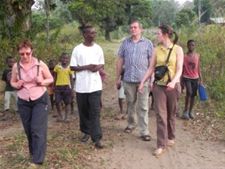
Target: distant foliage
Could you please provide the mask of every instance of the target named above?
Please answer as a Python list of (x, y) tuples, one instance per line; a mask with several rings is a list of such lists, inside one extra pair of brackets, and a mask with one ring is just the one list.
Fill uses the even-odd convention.
[(158, 0), (153, 0), (155, 1), (151, 1), (152, 7), (152, 17), (151, 19), (153, 23), (153, 25), (157, 26), (163, 23), (164, 24), (166, 24), (173, 25), (175, 22), (176, 13), (178, 12), (178, 8), (179, 4), (175, 1), (171, 0), (166, 1)]
[[(211, 4), (210, 0), (194, 0), (194, 10), (198, 16), (199, 12), (200, 12), (200, 22), (203, 23), (209, 23), (211, 15), (212, 15), (212, 3)], [(216, 2), (214, 1), (212, 2), (214, 3)]]
[[(44, 32), (46, 29), (46, 16), (42, 14), (44, 13), (38, 12), (32, 14), (32, 19), (31, 34), (32, 32), (31, 37), (37, 36), (35, 35), (41, 32)], [(56, 15), (51, 15), (49, 19), (49, 26), (50, 30), (59, 29), (65, 24), (65, 21), (59, 17), (55, 16)]]
[(186, 41), (189, 39), (195, 39), (197, 43), (197, 51), (200, 53), (201, 57), (201, 66), (203, 78), (203, 81), (207, 87), (208, 92), (211, 99), (217, 101), (215, 102), (219, 105), (224, 105), (216, 107), (219, 109), (223, 109), (224, 114), (223, 114), (225, 117), (225, 105), (224, 107), (225, 101), (225, 58), (225, 28), (224, 26), (216, 25), (207, 25), (209, 26), (204, 26), (200, 27), (194, 26), (188, 28), (183, 28), (180, 34), (181, 44), (186, 50)]
[(176, 14), (176, 18), (175, 23), (176, 21), (176, 26), (179, 28), (183, 26), (190, 26), (197, 17), (197, 16), (193, 10), (189, 9), (183, 9)]
[(103, 31), (104, 29), (104, 35), (106, 40), (111, 40), (111, 38), (110, 33), (118, 29), (120, 27), (118, 26), (128, 25), (131, 20), (136, 19), (142, 20), (144, 24), (147, 25), (151, 24), (150, 19), (151, 21), (151, 5), (150, 1), (146, 0), (119, 0), (115, 1), (113, 0), (95, 1), (75, 0), (71, 0), (69, 3), (69, 10), (71, 11), (73, 18), (79, 22), (82, 25), (89, 23), (95, 24), (99, 26)]

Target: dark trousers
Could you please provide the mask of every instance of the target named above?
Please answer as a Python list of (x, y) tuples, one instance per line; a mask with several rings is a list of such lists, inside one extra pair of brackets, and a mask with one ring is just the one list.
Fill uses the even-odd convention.
[(198, 85), (198, 79), (193, 79), (183, 78), (184, 83), (186, 88), (186, 95), (190, 97), (195, 97), (197, 95)]
[(31, 155), (33, 163), (39, 164), (43, 163), (45, 155), (46, 150), (47, 132), (48, 109), (48, 95), (46, 91), (41, 97), (36, 100), (32, 101), (28, 101), (18, 98), (18, 109), (23, 125), (28, 141), (30, 155)]
[(100, 105), (101, 95), (101, 91), (95, 91), (97, 92), (87, 93), (76, 93), (77, 102), (80, 120), (80, 129), (82, 133), (89, 134), (91, 137), (93, 142), (95, 142), (101, 139), (102, 137), (102, 133), (100, 123)]
[(180, 93), (180, 86), (178, 83), (173, 90), (167, 90), (167, 87), (162, 86), (154, 85), (153, 89), (153, 93), (156, 114), (157, 124), (157, 146), (158, 148), (162, 148), (166, 147), (169, 138), (170, 140), (175, 139), (175, 123), (177, 108), (178, 104), (178, 100)]

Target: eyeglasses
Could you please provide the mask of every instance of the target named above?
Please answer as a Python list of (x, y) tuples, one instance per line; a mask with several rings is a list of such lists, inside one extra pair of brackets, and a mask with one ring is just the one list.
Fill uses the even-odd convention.
[(28, 56), (32, 53), (30, 52), (25, 52), (23, 53), (19, 53), (19, 55), (23, 56), (27, 55), (25, 56)]

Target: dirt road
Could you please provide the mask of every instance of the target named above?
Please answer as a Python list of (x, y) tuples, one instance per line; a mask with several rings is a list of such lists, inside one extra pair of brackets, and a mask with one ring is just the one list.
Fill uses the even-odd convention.
[[(140, 139), (138, 133), (137, 128), (133, 133), (129, 134), (123, 132), (123, 131), (127, 124), (126, 120), (115, 121), (111, 118), (103, 120), (104, 140), (107, 146), (106, 149), (95, 154), (94, 160), (95, 162), (92, 161), (92, 168), (97, 169), (225, 169), (225, 140), (221, 141), (210, 141), (203, 138), (201, 139), (191, 131), (193, 129), (186, 123), (191, 123), (177, 118), (176, 127), (176, 144), (172, 147), (167, 149), (167, 151), (158, 158), (152, 155), (152, 153), (156, 146), (156, 126), (155, 113), (151, 110), (149, 121), (149, 128), (152, 139), (150, 142), (145, 142)], [(105, 90), (104, 95), (107, 95), (104, 100), (106, 109), (105, 113), (115, 110), (117, 106), (118, 108), (116, 96), (117, 95), (108, 93), (109, 90)]]
[[(126, 126), (126, 120), (114, 120), (114, 116), (118, 111), (118, 107), (116, 93), (111, 90), (112, 86), (108, 86), (104, 91), (103, 96), (103, 100), (104, 106), (102, 112), (102, 125), (104, 137), (103, 141), (106, 147), (102, 150), (91, 150), (90, 155), (86, 160), (88, 164), (84, 169), (225, 169), (225, 141), (211, 141), (204, 139), (199, 139), (198, 135), (191, 131), (193, 129), (187, 124), (191, 121), (184, 121), (180, 119), (177, 119), (176, 132), (176, 143), (173, 148), (169, 148), (161, 157), (157, 158), (152, 155), (156, 145), (156, 129), (155, 116), (153, 111), (150, 112), (149, 124), (149, 128), (152, 139), (150, 142), (144, 142), (139, 138), (137, 129), (131, 134), (124, 133), (123, 131)], [(4, 138), (23, 132), (20, 121), (9, 123), (7, 127), (3, 128), (1, 127), (0, 137)], [(57, 128), (56, 122), (50, 118), (49, 125), (51, 128), (49, 134)], [(78, 124), (78, 121), (72, 121), (71, 123)], [(61, 167), (64, 169), (73, 169), (66, 167)], [(0, 122), (2, 124), (7, 122)]]
[[(105, 150), (99, 152), (95, 159), (98, 165), (94, 165), (93, 168), (100, 169), (225, 169), (225, 142), (213, 142), (201, 140), (196, 140), (194, 135), (184, 127), (183, 121), (177, 120), (177, 136), (176, 143), (174, 147), (170, 148), (161, 156), (157, 158), (152, 155), (156, 145), (156, 140), (155, 117), (151, 115), (150, 124), (150, 129), (152, 137), (152, 141), (148, 142), (144, 142), (138, 138), (138, 133), (136, 130), (134, 133), (130, 134), (123, 133), (123, 129), (127, 126), (125, 121), (120, 121), (109, 123), (104, 125), (104, 130), (110, 130), (111, 134), (107, 135), (105, 139), (107, 143), (108, 142), (112, 143), (107, 145), (112, 145), (112, 147), (109, 147)], [(115, 138), (109, 142), (107, 139), (113, 138), (113, 134)]]

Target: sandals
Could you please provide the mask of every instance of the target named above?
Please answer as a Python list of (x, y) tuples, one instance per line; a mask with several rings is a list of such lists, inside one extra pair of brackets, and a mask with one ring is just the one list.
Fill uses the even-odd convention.
[(126, 127), (124, 131), (126, 133), (131, 133), (135, 128)]
[(150, 141), (151, 140), (151, 136), (149, 135), (142, 135), (140, 138), (144, 141)]
[(167, 143), (168, 144), (166, 145), (171, 147), (175, 144), (175, 140), (171, 140), (169, 139)]
[(158, 158), (159, 156), (163, 154), (166, 150), (166, 148), (159, 148), (157, 149), (153, 152), (153, 155)]

